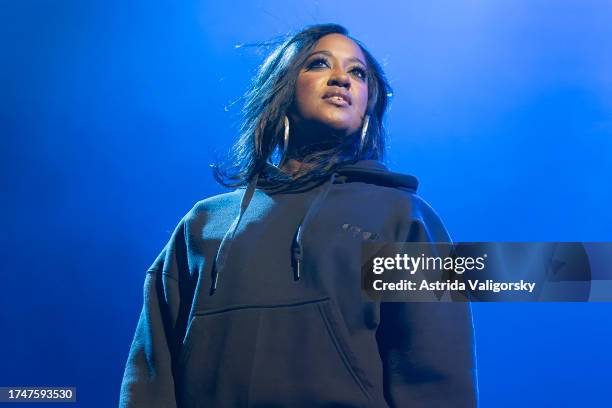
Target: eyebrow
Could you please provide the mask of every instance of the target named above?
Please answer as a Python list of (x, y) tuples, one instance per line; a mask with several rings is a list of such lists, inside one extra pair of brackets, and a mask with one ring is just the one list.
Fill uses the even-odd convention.
[[(330, 57), (334, 57), (334, 56), (330, 51), (324, 50), (319, 50), (321, 51), (316, 51), (310, 54), (307, 58), (307, 59), (317, 54), (323, 54)], [(367, 67), (367, 63), (366, 65), (362, 60), (357, 57), (352, 57), (348, 58), (348, 61), (353, 62), (358, 62), (364, 66), (365, 67)]]

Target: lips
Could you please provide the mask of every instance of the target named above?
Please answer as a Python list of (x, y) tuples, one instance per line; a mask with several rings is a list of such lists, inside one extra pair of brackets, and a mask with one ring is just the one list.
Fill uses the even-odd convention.
[(337, 105), (344, 106), (351, 105), (351, 98), (350, 94), (339, 91), (329, 91), (324, 94), (322, 99), (326, 100)]

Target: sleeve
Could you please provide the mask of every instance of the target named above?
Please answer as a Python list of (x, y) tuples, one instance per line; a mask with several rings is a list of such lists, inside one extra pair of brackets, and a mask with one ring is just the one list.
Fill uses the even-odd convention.
[(121, 386), (119, 408), (168, 408), (177, 407), (175, 392), (174, 366), (178, 358), (186, 321), (188, 317), (190, 301), (188, 294), (188, 278), (189, 274), (184, 218), (175, 229), (169, 241), (146, 273), (144, 282), (143, 305), (129, 352)]
[[(477, 403), (477, 390), (475, 372), (472, 316), (469, 302), (441, 302), (437, 303), (383, 302), (381, 306), (380, 324), (377, 333), (378, 345), (383, 365), (385, 398), (390, 407), (437, 407), (475, 407)], [(438, 216), (428, 207), (423, 215), (410, 223), (407, 240), (411, 242), (451, 242), (450, 238)]]

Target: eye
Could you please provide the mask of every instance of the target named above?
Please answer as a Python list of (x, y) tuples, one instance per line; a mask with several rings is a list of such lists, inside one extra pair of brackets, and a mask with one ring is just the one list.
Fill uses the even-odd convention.
[(308, 65), (307, 68), (308, 70), (322, 68), (329, 67), (329, 63), (328, 62), (325, 58), (321, 57), (313, 59)]
[(349, 72), (359, 78), (361, 80), (365, 80), (367, 76), (367, 74), (365, 70), (363, 68), (359, 67), (355, 67)]
[[(308, 63), (306, 70), (315, 70), (327, 68), (331, 68), (331, 64), (326, 58), (322, 57), (317, 57)], [(357, 66), (352, 68), (349, 72), (352, 75), (356, 77), (361, 81), (365, 81), (367, 77), (367, 73), (365, 69), (360, 66)]]

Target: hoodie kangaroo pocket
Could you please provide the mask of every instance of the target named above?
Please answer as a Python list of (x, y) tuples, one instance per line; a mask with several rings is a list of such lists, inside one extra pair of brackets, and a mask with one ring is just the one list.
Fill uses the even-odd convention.
[(197, 314), (192, 320), (180, 364), (179, 391), (184, 406), (193, 407), (199, 406), (292, 407), (367, 407), (370, 398), (364, 373), (359, 367), (349, 343), (348, 332), (337, 310), (329, 298), (309, 301), (289, 304), (268, 306), (239, 306), (217, 311), (209, 311)]

